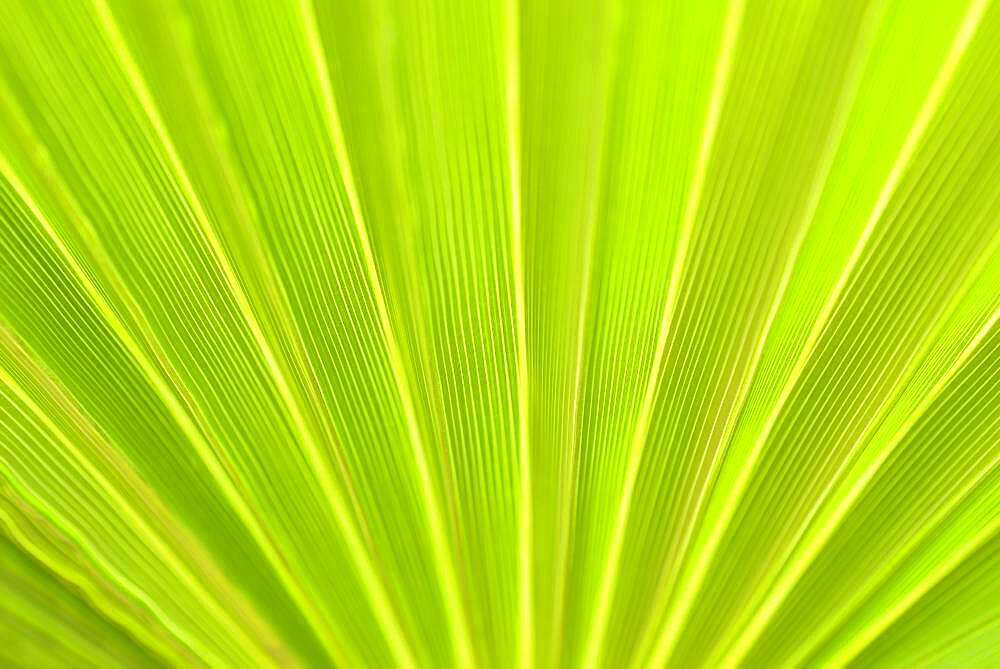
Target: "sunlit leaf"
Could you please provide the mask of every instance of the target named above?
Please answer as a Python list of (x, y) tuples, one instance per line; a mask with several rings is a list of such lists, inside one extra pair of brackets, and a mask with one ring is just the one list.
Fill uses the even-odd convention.
[(987, 0), (356, 0), (7, 0), (0, 8), (0, 665), (19, 667), (271, 666), (560, 667), (996, 666), (1000, 661), (1000, 9)]

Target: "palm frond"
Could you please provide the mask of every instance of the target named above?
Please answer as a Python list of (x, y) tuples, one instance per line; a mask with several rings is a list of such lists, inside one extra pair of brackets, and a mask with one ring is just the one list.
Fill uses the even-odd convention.
[(0, 9), (0, 662), (12, 666), (439, 666), (554, 667), (996, 666), (1000, 654), (1000, 11), (990, 1), (816, 0), (537, 0), (216, 0), (7, 0)]

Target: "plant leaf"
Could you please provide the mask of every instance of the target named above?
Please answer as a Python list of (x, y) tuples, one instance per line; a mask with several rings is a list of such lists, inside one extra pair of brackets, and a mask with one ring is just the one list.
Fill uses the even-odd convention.
[(990, 0), (724, 0), (688, 1), (197, 0), (8, 1), (0, 10), (0, 644), (10, 666), (994, 666), (1000, 657), (1000, 13)]

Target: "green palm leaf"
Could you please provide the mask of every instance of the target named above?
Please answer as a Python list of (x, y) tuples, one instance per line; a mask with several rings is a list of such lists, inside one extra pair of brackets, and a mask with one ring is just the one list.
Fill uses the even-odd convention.
[(259, 0), (8, 0), (0, 10), (0, 660), (8, 666), (438, 666), (555, 667), (996, 666), (1000, 657), (1000, 9), (986, 0), (745, 0), (667, 1)]

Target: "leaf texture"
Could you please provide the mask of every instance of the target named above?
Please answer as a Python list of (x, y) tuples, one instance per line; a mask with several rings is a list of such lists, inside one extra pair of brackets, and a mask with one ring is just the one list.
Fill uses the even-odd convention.
[(89, 0), (7, 1), (0, 10), (0, 662), (13, 667), (296, 666), (620, 667), (997, 666), (1000, 653), (1000, 12), (991, 0), (656, 0), (358, 0)]

